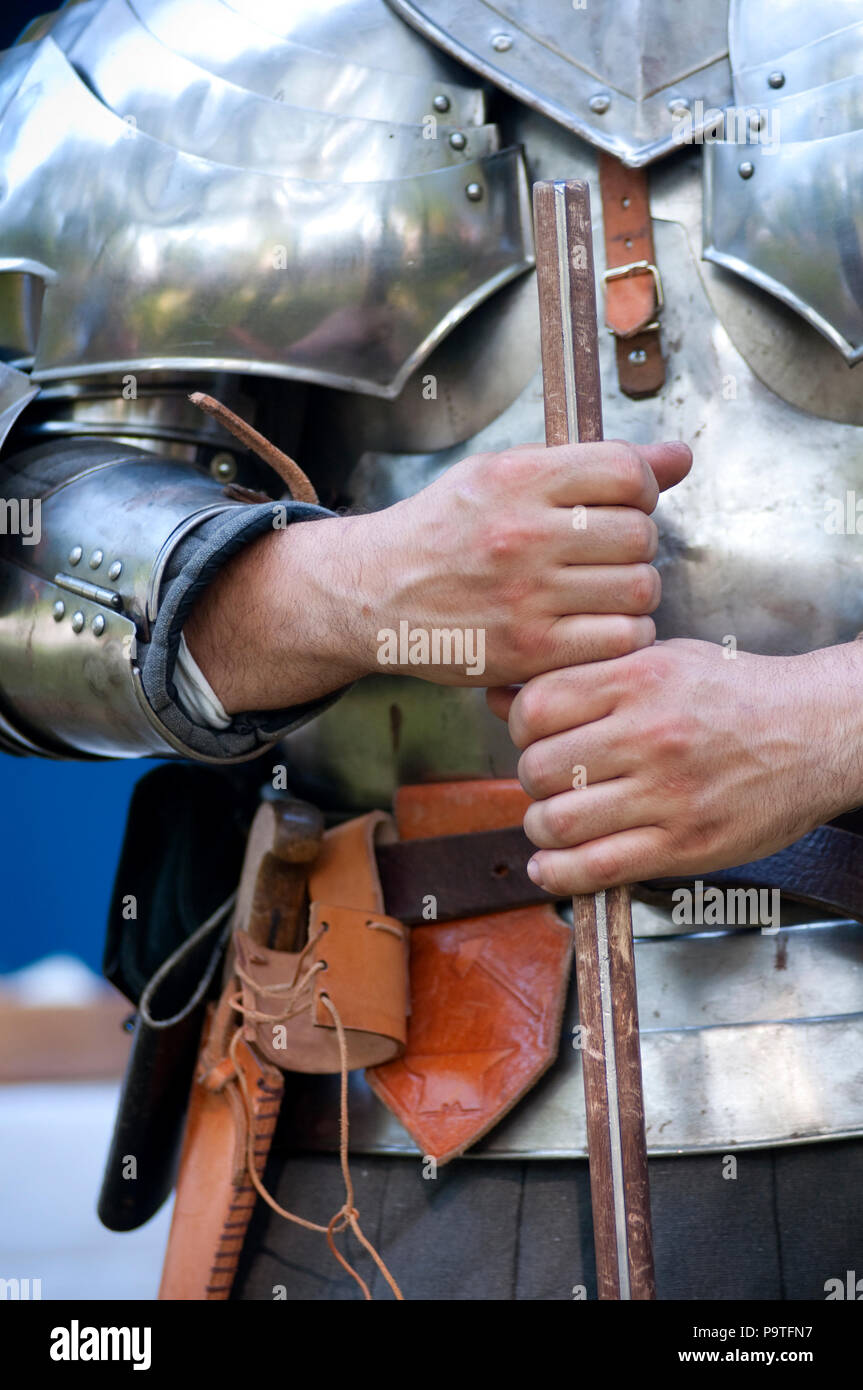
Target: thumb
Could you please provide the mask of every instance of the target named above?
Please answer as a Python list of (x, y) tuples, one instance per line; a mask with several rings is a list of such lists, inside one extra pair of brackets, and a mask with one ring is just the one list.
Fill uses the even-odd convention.
[(491, 687), (486, 689), (486, 700), (491, 711), (504, 721), (508, 720), (510, 709), (513, 702), (520, 689), (518, 685)]
[(640, 453), (653, 472), (661, 492), (677, 484), (687, 476), (692, 466), (692, 452), (688, 445), (680, 441), (667, 441), (662, 443), (640, 446)]

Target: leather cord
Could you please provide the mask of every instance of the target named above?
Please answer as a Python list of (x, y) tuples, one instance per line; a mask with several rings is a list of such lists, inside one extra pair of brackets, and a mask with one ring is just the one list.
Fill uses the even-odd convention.
[(295, 461), (222, 403), (205, 393), (196, 392), (189, 395), (190, 402), (214, 418), (249, 450), (272, 468), (285, 484), (293, 500), (317, 504), (319, 500), (316, 491), (307, 476)]
[[(236, 1048), (242, 1036), (242, 1028), (236, 1028), (229, 1049), (247, 1118), (247, 1143), (246, 1164), (248, 1175), (258, 1195), (282, 1218), (306, 1229), (324, 1234), (331, 1252), (339, 1263), (359, 1284), (365, 1300), (372, 1301), (372, 1295), (367, 1284), (334, 1243), (334, 1236), (349, 1228), (371, 1256), (398, 1301), (403, 1301), (403, 1294), (379, 1253), (361, 1230), (349, 1163), (348, 1048), (344, 1026), (335, 1003), (326, 993), (320, 995), (320, 1000), (333, 1019), (338, 1041), (340, 1060), (340, 1160), (345, 1189), (345, 1201), (325, 1227), (284, 1209), (266, 1189), (257, 1171), (255, 1117), (245, 1077), (236, 1057)], [(307, 957), (323, 933), (322, 928), (310, 937), (298, 960), (293, 982), (289, 986), (281, 985), (259, 988), (259, 992), (276, 996), (282, 1007), (279, 1013), (269, 1014), (245, 1006), (239, 993), (231, 1002), (235, 1012), (255, 1021), (278, 1022), (287, 1020), (300, 1010), (312, 1006), (311, 985), (315, 975), (325, 968), (322, 962), (316, 962), (300, 974)]]

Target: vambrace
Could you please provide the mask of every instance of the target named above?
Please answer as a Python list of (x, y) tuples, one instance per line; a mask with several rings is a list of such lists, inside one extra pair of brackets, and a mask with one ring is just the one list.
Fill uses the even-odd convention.
[(224, 731), (195, 724), (179, 703), (173, 677), (182, 626), (199, 594), (231, 556), (270, 528), (333, 514), (309, 503), (249, 501), (196, 468), (125, 445), (89, 438), (40, 446), (0, 461), (0, 507), (5, 525), (0, 528), (0, 748), (9, 752), (56, 757), (187, 757), (205, 761), (241, 761), (255, 756), (331, 702), (331, 697), (287, 710), (235, 716)]

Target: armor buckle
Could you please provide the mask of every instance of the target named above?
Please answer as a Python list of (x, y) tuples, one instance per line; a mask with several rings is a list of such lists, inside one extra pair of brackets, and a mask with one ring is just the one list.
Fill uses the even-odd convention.
[[(656, 314), (660, 313), (664, 306), (664, 294), (661, 276), (657, 265), (646, 260), (639, 260), (620, 266), (607, 269), (602, 273), (601, 281), (603, 290), (605, 294), (608, 281), (617, 279), (628, 278), (636, 274), (647, 273), (652, 275), (654, 282), (656, 298)], [(643, 331), (658, 329), (658, 323), (650, 323)]]

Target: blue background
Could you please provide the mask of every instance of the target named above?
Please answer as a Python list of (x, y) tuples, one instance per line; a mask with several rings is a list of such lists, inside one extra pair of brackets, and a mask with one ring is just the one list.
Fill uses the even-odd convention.
[(0, 756), (0, 972), (10, 971), (51, 952), (64, 952), (78, 955), (97, 971), (100, 965), (106, 915), (132, 787), (155, 762), (144, 760), (90, 764)]

